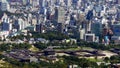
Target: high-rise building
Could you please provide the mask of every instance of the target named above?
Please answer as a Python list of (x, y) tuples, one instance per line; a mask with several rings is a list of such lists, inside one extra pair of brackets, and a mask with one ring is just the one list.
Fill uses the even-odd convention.
[(3, 22), (2, 25), (2, 30), (5, 31), (9, 31), (9, 23), (7, 23)]
[(19, 20), (18, 18), (18, 23), (20, 27), (20, 30), (24, 29), (25, 27), (24, 21), (20, 18)]
[(17, 19), (19, 20), (15, 20), (14, 27), (14, 28), (18, 30), (22, 30), (26, 28), (28, 26), (29, 26), (28, 22), (24, 20), (21, 18)]
[(65, 18), (65, 11), (63, 7), (56, 7), (55, 10), (55, 15), (54, 13), (55, 18), (54, 18), (57, 22), (58, 23), (63, 23)]
[(65, 5), (69, 7), (72, 5), (72, 0), (64, 0)]
[(18, 20), (15, 20), (14, 24), (13, 25), (14, 29), (19, 30), (20, 26), (19, 28)]
[(36, 27), (36, 32), (43, 33), (45, 33), (45, 28), (43, 24), (41, 23), (39, 24), (37, 24)]
[(45, 1), (47, 0), (39, 0), (39, 6), (41, 7), (45, 7)]
[(32, 4), (32, 1), (34, 0), (29, 0), (29, 3)]
[(79, 32), (80, 36), (79, 34), (80, 38), (81, 39), (82, 39), (83, 41), (85, 33), (85, 29), (80, 29)]
[(114, 35), (115, 36), (120, 36), (120, 24), (114, 24), (112, 27)]
[(6, 3), (1, 3), (1, 9), (2, 11), (6, 11), (7, 10), (9, 5)]
[(32, 0), (32, 6), (35, 7), (39, 6), (39, 0)]
[(9, 4), (6, 0), (2, 0), (1, 2), (0, 0), (0, 8), (2, 11), (6, 11), (10, 9), (10, 5)]
[(5, 19), (4, 19), (2, 23), (2, 30), (4, 31), (8, 31), (12, 30), (12, 24), (9, 22), (9, 18)]
[(77, 6), (77, 4), (78, 0), (72, 0), (72, 4), (73, 6)]
[(92, 23), (91, 26), (91, 31), (93, 34), (94, 32), (96, 36), (100, 36), (102, 31), (102, 23), (96, 22), (97, 23)]
[(77, 5), (80, 6), (81, 6), (81, 4), (82, 0), (78, 0)]
[(9, 1), (11, 4), (18, 5), (22, 5), (23, 1), (24, 0), (11, 0)]
[(30, 0), (22, 0), (23, 5), (25, 5), (30, 4)]

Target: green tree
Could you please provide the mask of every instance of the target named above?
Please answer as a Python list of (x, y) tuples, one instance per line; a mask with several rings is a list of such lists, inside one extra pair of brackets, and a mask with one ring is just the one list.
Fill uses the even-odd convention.
[(110, 58), (106, 57), (104, 59), (105, 62), (109, 62), (110, 60)]

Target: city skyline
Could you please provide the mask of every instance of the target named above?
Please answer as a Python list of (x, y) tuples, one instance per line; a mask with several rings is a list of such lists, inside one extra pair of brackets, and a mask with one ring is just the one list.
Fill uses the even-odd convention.
[[(119, 45), (120, 43), (120, 0), (0, 0), (0, 51), (2, 56), (6, 57), (6, 60), (2, 60), (18, 67), (19, 68), (19, 62), (22, 63), (22, 60), (23, 61), (23, 65), (26, 65), (30, 66), (33, 68), (39, 68), (45, 67), (49, 68), (50, 63), (52, 64), (50, 65), (54, 67), (50, 67), (50, 68), (59, 68), (60, 64), (62, 68), (68, 68), (87, 67), (93, 67), (102, 68), (102, 63), (104, 64), (103, 66), (105, 66), (109, 68), (116, 66), (115, 63), (119, 63), (118, 57), (113, 59), (117, 61), (114, 61), (110, 58), (115, 56), (119, 57), (119, 53), (120, 49)], [(18, 65), (14, 63), (8, 62), (7, 60), (11, 58), (18, 61)], [(43, 65), (45, 64), (40, 63), (41, 61), (48, 64), (48, 66)], [(91, 57), (94, 58), (95, 61), (91, 61)], [(33, 65), (32, 62), (36, 62), (35, 67), (34, 67), (34, 63)], [(93, 62), (94, 64), (93, 66), (92, 63), (87, 63), (88, 62)], [(100, 65), (98, 64), (99, 60), (103, 61), (100, 61)], [(59, 66), (55, 67), (55, 64), (59, 64), (57, 65)], [(85, 66), (84, 62), (87, 64)], [(24, 68), (24, 66), (22, 67), (22, 64), (21, 67), (22, 68)], [(70, 61), (70, 64), (67, 62)], [(62, 67), (62, 64), (65, 65)], [(107, 60), (106, 62), (106, 58), (107, 56)], [(85, 61), (81, 61), (83, 60), (87, 60)], [(28, 62), (26, 64), (24, 62)], [(75, 60), (78, 59), (79, 61)], [(73, 58), (75, 59), (70, 59)]]

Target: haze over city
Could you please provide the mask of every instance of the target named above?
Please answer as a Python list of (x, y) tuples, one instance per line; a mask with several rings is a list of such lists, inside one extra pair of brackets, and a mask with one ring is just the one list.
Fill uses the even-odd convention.
[(0, 0), (0, 67), (9, 68), (85, 68), (105, 68), (119, 68), (120, 66), (120, 0)]

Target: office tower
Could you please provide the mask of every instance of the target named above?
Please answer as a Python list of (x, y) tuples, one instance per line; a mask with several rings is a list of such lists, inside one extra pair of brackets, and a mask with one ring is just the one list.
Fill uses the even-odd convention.
[(77, 5), (80, 6), (81, 6), (81, 4), (82, 0), (78, 0)]
[(36, 27), (36, 32), (43, 33), (45, 33), (45, 28), (43, 24), (41, 23), (39, 24), (37, 24)]
[(33, 18), (32, 21), (32, 23), (31, 24), (35, 26), (37, 23), (37, 18)]
[(120, 24), (114, 24), (112, 27), (114, 35), (115, 36), (120, 36)]
[(23, 0), (10, 0), (10, 3), (22, 4), (23, 2)]
[(29, 0), (29, 4), (32, 4), (33, 0)]
[(30, 4), (30, 0), (22, 0), (23, 5), (25, 5)]
[(2, 11), (6, 11), (10, 9), (10, 7), (9, 3), (5, 0), (1, 0), (0, 3), (0, 8)]
[(39, 5), (40, 7), (44, 7), (45, 5), (45, 0), (39, 0)]
[(39, 0), (33, 0), (32, 2), (32, 6), (35, 7), (39, 6)]
[(12, 23), (9, 22), (9, 18), (7, 18), (3, 20), (2, 25), (2, 30), (4, 31), (8, 31), (12, 30)]
[(18, 18), (18, 23), (20, 27), (19, 29), (21, 30), (25, 28), (25, 26), (24, 21), (20, 18), (19, 20)]
[(86, 18), (88, 21), (86, 29), (87, 27), (87, 31), (91, 31), (91, 25), (92, 21), (91, 21), (93, 17), (93, 10), (89, 10), (86, 16)]
[(1, 3), (1, 10), (4, 11), (8, 10), (9, 8), (9, 4), (7, 3)]
[(72, 5), (72, 0), (64, 0), (65, 5), (69, 7)]
[(77, 4), (77, 1), (79, 0), (72, 0), (72, 4)]
[(13, 23), (13, 28), (17, 30), (18, 32), (20, 30), (20, 26), (19, 25), (18, 20), (15, 20), (14, 25)]
[(2, 30), (5, 31), (9, 31), (9, 23), (7, 23), (3, 22), (2, 25)]
[(27, 15), (27, 20), (31, 25), (32, 21), (32, 14), (30, 13), (28, 14)]
[(54, 17), (55, 15), (54, 19), (58, 22), (56, 23), (63, 23), (64, 21), (65, 15), (65, 11), (63, 7), (57, 7), (56, 6), (55, 11)]
[(60, 3), (63, 3), (65, 1), (63, 0), (59, 0)]
[(93, 34), (94, 32), (96, 36), (100, 36), (102, 31), (102, 24), (99, 22), (94, 22), (96, 23), (92, 23), (91, 26), (91, 31)]
[(45, 7), (41, 7), (39, 11), (40, 14), (46, 15), (47, 13), (47, 9)]
[(119, 20), (120, 18), (120, 11), (119, 9), (116, 15), (116, 17), (117, 15), (116, 20)]
[(18, 30), (18, 31), (21, 30), (25, 29), (28, 25), (29, 26), (28, 22), (27, 21), (22, 19), (22, 18), (17, 19), (19, 20), (15, 20), (14, 27), (14, 28)]
[(80, 29), (79, 32), (79, 36), (82, 41), (84, 38), (85, 33), (85, 29)]

